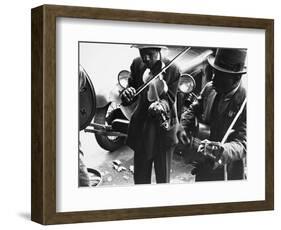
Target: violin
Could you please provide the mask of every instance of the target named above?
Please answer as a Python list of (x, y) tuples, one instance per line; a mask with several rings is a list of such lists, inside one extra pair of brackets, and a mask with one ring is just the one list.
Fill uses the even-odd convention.
[[(166, 71), (175, 61), (177, 59), (184, 54), (189, 50), (192, 48), (190, 47), (187, 48), (180, 52), (177, 56), (172, 59), (174, 60), (171, 60), (169, 64), (163, 67), (158, 73), (153, 76), (146, 82), (136, 90), (136, 95), (135, 93), (134, 98), (135, 98), (145, 89), (151, 84), (151, 82), (162, 75), (162, 73)], [(122, 104), (124, 105), (123, 102)]]
[[(212, 142), (209, 143), (203, 140), (209, 140), (210, 138), (210, 128), (208, 125), (198, 122), (198, 124), (194, 132), (189, 135), (186, 146), (189, 147), (192, 152), (197, 154), (199, 153), (206, 157), (208, 157), (214, 160), (216, 160), (216, 158), (212, 153), (212, 151), (214, 151), (218, 150), (218, 147)], [(203, 149), (199, 147), (203, 145), (201, 144), (204, 144), (203, 147), (204, 145)]]
[(147, 81), (137, 89), (133, 99), (132, 98), (133, 103), (129, 103), (129, 104), (123, 102), (119, 105), (122, 111), (128, 119), (130, 119), (137, 106), (138, 102), (136, 99), (140, 93), (152, 84), (153, 86), (148, 89), (148, 100), (152, 102), (152, 101), (156, 101), (159, 100), (159, 94), (160, 96), (163, 92), (168, 91), (168, 87), (166, 83), (163, 78), (163, 74), (175, 61), (177, 59), (191, 49), (191, 47), (188, 47), (182, 51), (171, 60), (167, 65), (163, 65), (161, 61), (157, 62), (156, 68), (151, 72), (153, 73), (146, 73), (152, 75), (147, 78)]

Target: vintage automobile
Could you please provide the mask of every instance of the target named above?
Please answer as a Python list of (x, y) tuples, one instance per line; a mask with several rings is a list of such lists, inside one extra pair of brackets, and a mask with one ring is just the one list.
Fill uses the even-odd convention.
[[(129, 70), (121, 70), (117, 76), (117, 81), (114, 87), (106, 93), (96, 93), (91, 80), (85, 69), (81, 65), (80, 70), (82, 78), (80, 81), (83, 87), (84, 84), (84, 91), (80, 89), (80, 113), (79, 117), (80, 121), (80, 130), (83, 130), (88, 133), (94, 133), (97, 143), (104, 149), (110, 151), (114, 151), (124, 145), (127, 133), (129, 122), (134, 108), (121, 105), (120, 92), (127, 87), (130, 74)], [(204, 48), (195, 47), (190, 49), (185, 55), (178, 60), (176, 64), (179, 66), (183, 74), (181, 75), (177, 95), (177, 109), (179, 118), (184, 109), (194, 100), (203, 87), (211, 78), (211, 73), (207, 61), (207, 57), (213, 53), (213, 50)], [(183, 47), (178, 47), (176, 48), (170, 48), (168, 58), (175, 56)]]

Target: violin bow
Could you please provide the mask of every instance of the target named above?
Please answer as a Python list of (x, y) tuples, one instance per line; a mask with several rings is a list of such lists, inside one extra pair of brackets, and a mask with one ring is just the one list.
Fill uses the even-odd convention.
[[(226, 132), (221, 142), (219, 143), (223, 144), (225, 143), (228, 137), (231, 132), (232, 129), (242, 112), (246, 104), (247, 100), (247, 98), (245, 98), (240, 108), (232, 122)], [(227, 164), (224, 164), (224, 179), (226, 182), (227, 178)], [(215, 169), (220, 165), (222, 164), (221, 160), (220, 160), (215, 164), (213, 169)]]
[(189, 48), (186, 48), (178, 54), (171, 60), (169, 64), (162, 68), (161, 71), (150, 79), (140, 87), (138, 88), (134, 97), (137, 97), (151, 82), (158, 77), (173, 64), (174, 61), (184, 54), (191, 49), (191, 47), (187, 47)]

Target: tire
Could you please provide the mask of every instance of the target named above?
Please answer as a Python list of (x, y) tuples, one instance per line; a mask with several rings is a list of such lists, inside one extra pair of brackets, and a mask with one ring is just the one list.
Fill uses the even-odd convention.
[[(115, 136), (117, 137), (103, 135), (95, 134), (96, 141), (97, 141), (101, 148), (102, 147), (104, 149), (109, 151), (112, 152), (124, 145), (125, 141), (125, 137)], [(94, 123), (101, 124), (106, 124), (106, 117), (110, 116), (110, 114), (117, 108), (113, 109), (110, 107), (112, 107), (112, 103), (111, 103), (102, 108), (98, 108), (96, 111), (96, 113), (94, 119)]]

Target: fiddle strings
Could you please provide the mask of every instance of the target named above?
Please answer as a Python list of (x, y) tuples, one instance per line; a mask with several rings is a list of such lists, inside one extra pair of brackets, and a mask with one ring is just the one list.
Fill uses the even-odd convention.
[(160, 72), (153, 77), (144, 84), (138, 88), (136, 93), (135, 96), (135, 97), (139, 95), (150, 83), (152, 81), (158, 77), (167, 69), (171, 66), (174, 61), (189, 50), (192, 48), (190, 47), (189, 47), (185, 49), (173, 58), (170, 62), (170, 63), (160, 70)]

